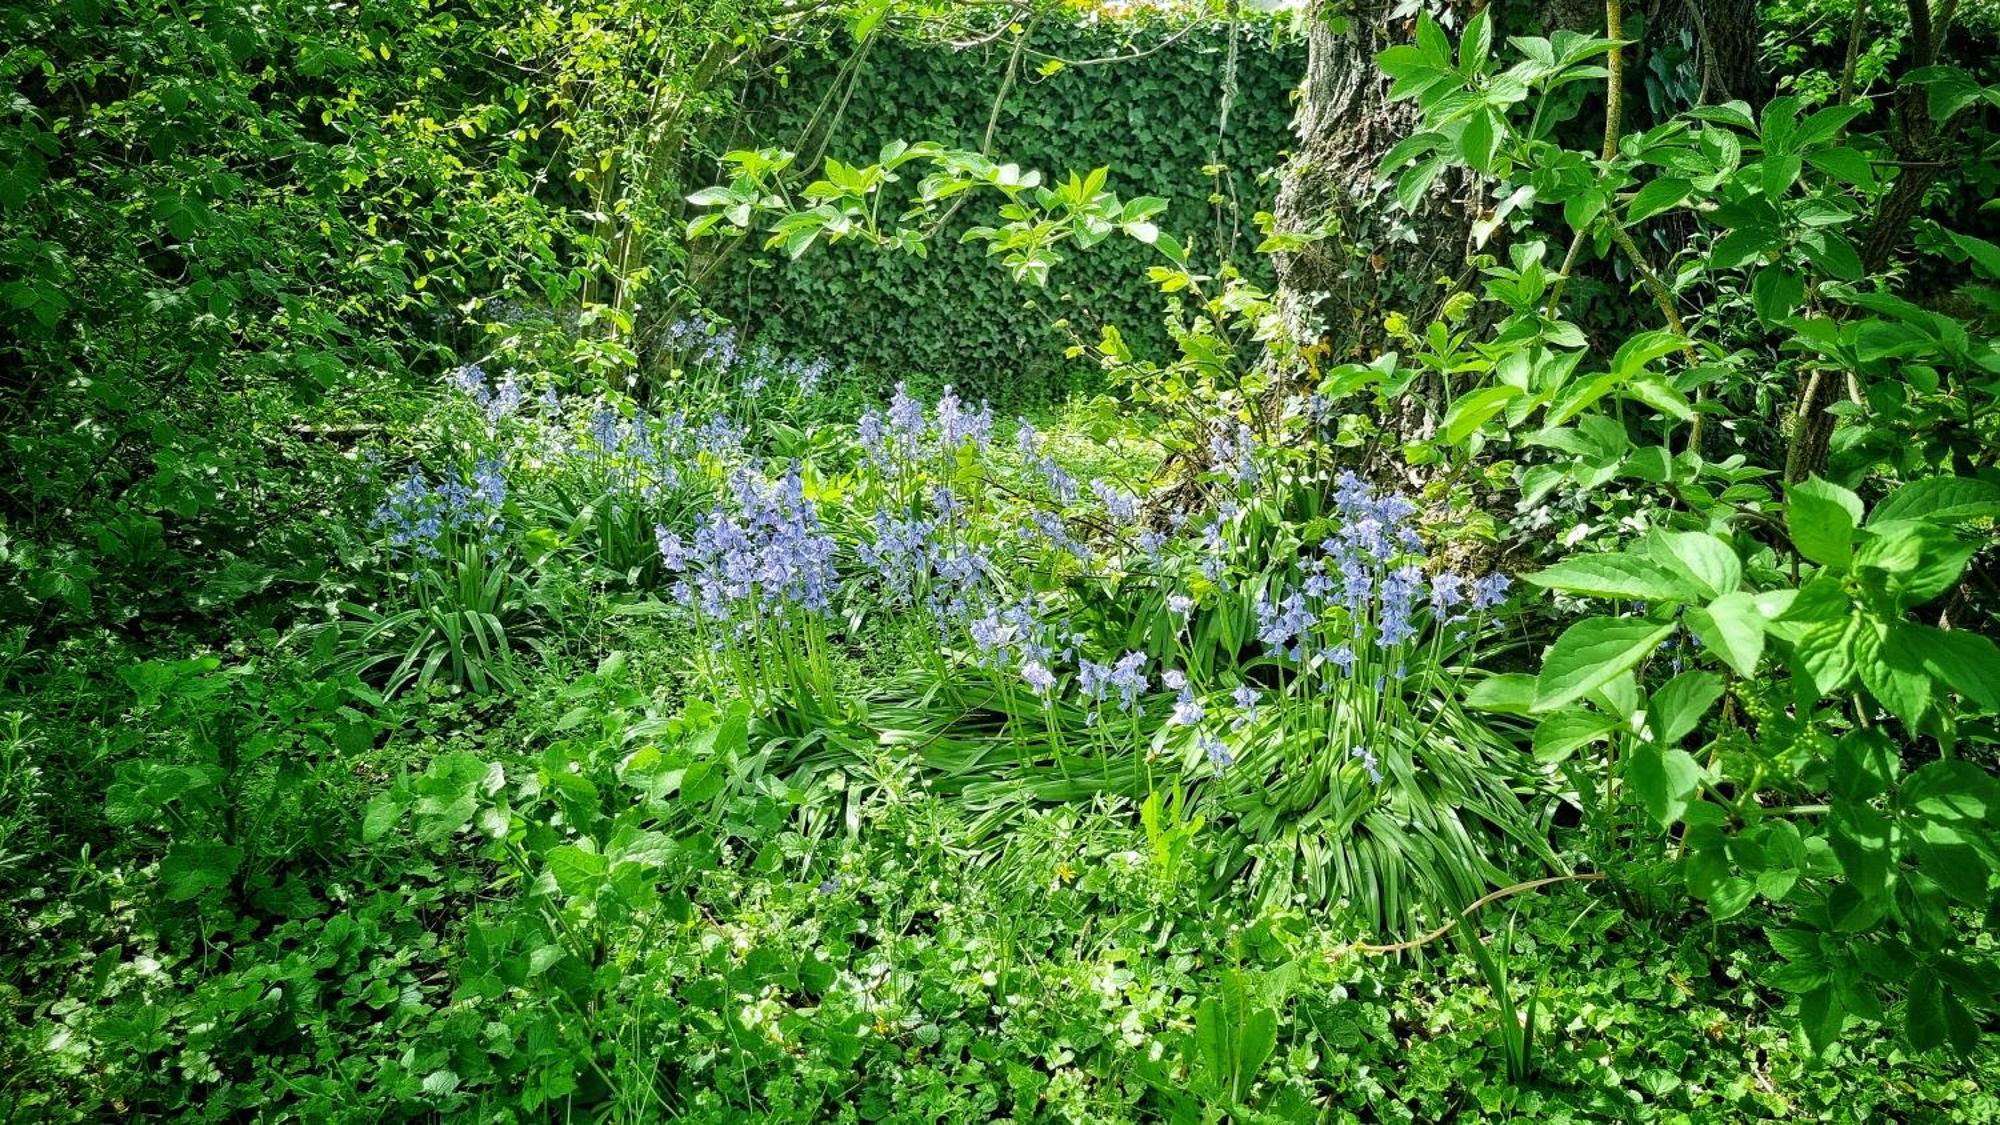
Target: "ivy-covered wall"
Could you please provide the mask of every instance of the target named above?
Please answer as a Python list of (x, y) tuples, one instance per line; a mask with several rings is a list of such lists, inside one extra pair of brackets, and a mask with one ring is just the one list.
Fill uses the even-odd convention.
[[(731, 258), (704, 295), (713, 307), (763, 342), (852, 365), (880, 378), (928, 374), (1000, 403), (1027, 403), (1059, 392), (1076, 364), (1062, 359), (1068, 336), (1050, 325), (1065, 317), (1091, 342), (1100, 323), (1116, 323), (1142, 355), (1167, 351), (1160, 296), (1144, 276), (1155, 252), (1127, 239), (1113, 239), (1069, 257), (1042, 291), (1018, 286), (979, 244), (960, 245), (959, 233), (995, 219), (990, 201), (963, 207), (925, 259), (852, 246), (816, 247), (800, 261), (782, 263), (747, 245)], [(1279, 163), (1290, 143), (1291, 93), (1304, 69), (1304, 45), (1261, 18), (1203, 26), (1144, 57), (1042, 72), (1045, 55), (1075, 60), (1146, 50), (1172, 37), (1174, 28), (1043, 22), (1034, 29), (1021, 71), (998, 116), (990, 154), (1057, 178), (1066, 171), (1110, 167), (1110, 187), (1122, 196), (1158, 195), (1171, 201), (1161, 228), (1194, 240), (1197, 254), (1208, 261), (1233, 238), (1236, 261), (1256, 266), (1254, 213), (1268, 208), (1273, 186), (1259, 176)], [(820, 143), (803, 132), (826, 98), (826, 155), (866, 164), (888, 140), (933, 140), (954, 147), (979, 149), (1013, 49), (1011, 38), (974, 49), (878, 40), (850, 75), (842, 73), (852, 49), (790, 61), (785, 76), (750, 90), (737, 136), (716, 141), (734, 148), (768, 144), (814, 154)], [(1239, 36), (1226, 132), (1221, 129), (1230, 34)]]

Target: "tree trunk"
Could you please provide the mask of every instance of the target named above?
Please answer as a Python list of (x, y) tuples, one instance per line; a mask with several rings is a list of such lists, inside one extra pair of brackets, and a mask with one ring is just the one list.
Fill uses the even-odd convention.
[[(1887, 192), (1879, 200), (1859, 243), (1864, 277), (1879, 277), (1887, 271), (1927, 193), (1944, 172), (1950, 143), (1969, 114), (1963, 109), (1944, 123), (1932, 119), (1925, 89), (1903, 82), (1895, 98), (1892, 146), (1901, 169)], [(1801, 390), (1784, 476), (1789, 483), (1825, 473), (1838, 417), (1828, 411), (1850, 391), (1849, 380), (1833, 370), (1822, 370)], [(1953, 5), (1948, 3), (1942, 10), (1948, 15), (1934, 27), (1927, 0), (1908, 0), (1912, 25), (1910, 70), (1932, 65), (1938, 61)]]
[(1279, 304), (1293, 340), (1301, 346), (1326, 344), (1333, 360), (1370, 355), (1387, 339), (1381, 322), (1386, 312), (1401, 311), (1417, 321), (1437, 273), (1456, 270), (1462, 259), (1469, 222), (1449, 201), (1456, 177), (1444, 176), (1414, 216), (1401, 211), (1377, 167), (1382, 155), (1418, 128), (1419, 114), (1413, 102), (1389, 102), (1387, 81), (1373, 62), (1377, 51), (1405, 38), (1374, 13), (1353, 15), (1339, 28), (1330, 16), (1317, 19), (1309, 29), (1307, 66), (1294, 127), (1299, 146), (1283, 176), (1274, 207), (1278, 231), (1299, 234), (1327, 231), (1325, 239), (1275, 256)]
[[(1274, 256), (1278, 282), (1276, 298), (1291, 343), (1326, 364), (1374, 356), (1388, 343), (1384, 317), (1398, 311), (1419, 328), (1431, 318), (1444, 295), (1435, 279), (1462, 270), (1473, 208), (1453, 197), (1467, 182), (1456, 174), (1443, 175), (1413, 215), (1402, 211), (1377, 168), (1382, 155), (1418, 128), (1419, 113), (1412, 101), (1388, 101), (1389, 82), (1374, 64), (1376, 52), (1409, 36), (1411, 22), (1386, 23), (1383, 9), (1366, 9), (1342, 18), (1323, 13), (1309, 28), (1307, 69), (1296, 115), (1297, 150), (1281, 181), (1274, 208), (1277, 231), (1299, 235), (1325, 231), (1325, 238)], [(1413, 388), (1395, 417), (1380, 420), (1401, 442), (1425, 436), (1433, 426), (1438, 409)], [(1299, 390), (1306, 363), (1286, 362), (1283, 387)]]

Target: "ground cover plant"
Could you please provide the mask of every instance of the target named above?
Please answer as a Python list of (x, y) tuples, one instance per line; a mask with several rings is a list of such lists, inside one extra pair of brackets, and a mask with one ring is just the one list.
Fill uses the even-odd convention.
[[(2000, 300), (1992, 12), (1953, 5), (1712, 2), (1552, 13), (1530, 5), (1113, 6), (1054, 0), (392, 5), (354, 11), (217, 3), (8, 9), (0, 135), (0, 296), (10, 309), (0, 521), (0, 1104), (9, 1120), (948, 1121), (2000, 1121), (2000, 599)], [(996, 143), (996, 123), (1064, 72), (1154, 60), (1223, 43), (1219, 85), (1160, 95), (1230, 116), (1237, 70), (1302, 59), (1295, 148), (1154, 178), (1213, 180), (1217, 238), (1131, 168), (1031, 167)], [(833, 307), (810, 316), (866, 341), (764, 336), (713, 279), (769, 271), (906, 279), (946, 243), (985, 250), (990, 285), (928, 287), (908, 325)], [(987, 129), (845, 150), (822, 121), (876, 48), (986, 77)], [(1003, 302), (1047, 317), (1019, 365), (953, 381), (995, 337), (938, 370), (874, 357), (956, 355), (943, 327)], [(809, 59), (805, 139), (755, 131)], [(1145, 326), (1058, 295), (1144, 287), (1157, 299)], [(1224, 143), (1176, 135), (1162, 160)]]

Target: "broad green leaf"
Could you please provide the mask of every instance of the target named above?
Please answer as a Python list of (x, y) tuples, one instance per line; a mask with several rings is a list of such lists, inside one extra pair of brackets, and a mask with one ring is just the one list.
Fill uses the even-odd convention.
[(1765, 643), (1765, 622), (1753, 595), (1739, 591), (1718, 597), (1707, 606), (1687, 610), (1687, 623), (1701, 642), (1741, 676), (1747, 678), (1755, 676)]
[(1540, 571), (1525, 576), (1526, 581), (1550, 589), (1599, 598), (1654, 601), (1688, 601), (1702, 597), (1704, 593), (1687, 580), (1643, 556), (1626, 553), (1599, 553), (1573, 556)]
[(1851, 611), (1845, 616), (1834, 620), (1814, 622), (1801, 634), (1796, 644), (1796, 654), (1809, 673), (1819, 696), (1825, 696), (1843, 688), (1854, 674), (1858, 639), (1869, 627), (1865, 619)]
[(382, 836), (399, 822), (405, 812), (406, 804), (398, 794), (391, 790), (382, 792), (369, 801), (364, 811), (361, 832), (363, 842), (373, 842)]
[(1584, 619), (1568, 628), (1549, 649), (1537, 678), (1535, 711), (1552, 711), (1578, 698), (1638, 664), (1672, 633), (1675, 626), (1638, 618), (1599, 618)]
[(179, 902), (189, 901), (209, 891), (227, 887), (241, 865), (243, 857), (241, 848), (222, 844), (176, 841), (160, 864), (159, 871), (169, 900)]
[(1853, 535), (1862, 518), (1862, 506), (1858, 497), (1850, 491), (1816, 477), (1787, 487), (1787, 524), (1793, 544), (1804, 557), (1828, 566), (1845, 568), (1851, 559)]
[(1540, 722), (1533, 733), (1532, 744), (1534, 758), (1538, 763), (1553, 764), (1566, 759), (1579, 748), (1607, 737), (1619, 725), (1611, 717), (1594, 712), (1577, 709), (1566, 709), (1549, 715)]
[(1686, 179), (1668, 177), (1653, 180), (1641, 187), (1628, 206), (1625, 219), (1627, 225), (1639, 222), (1670, 209), (1680, 203), (1692, 189), (1692, 184)]
[(1626, 783), (1659, 825), (1666, 827), (1678, 822), (1699, 787), (1702, 771), (1691, 755), (1677, 748), (1662, 749), (1658, 746), (1644, 745), (1636, 750), (1628, 761), (1625, 772)]
[(1690, 579), (1704, 597), (1717, 597), (1735, 592), (1741, 583), (1741, 565), (1733, 547), (1707, 532), (1681, 532), (1662, 535), (1655, 541), (1652, 554), (1662, 563)]
[(1923, 666), (1930, 674), (1986, 712), (2000, 711), (2000, 646), (1988, 637), (1962, 629), (1946, 630), (1918, 623), (1905, 623), (1898, 627), (1909, 632), (1912, 645), (1920, 655)]
[(1990, 278), (2000, 279), (2000, 246), (1981, 238), (1954, 232), (1947, 232), (1948, 236), (1958, 247), (1968, 255), (1981, 273)]
[(1718, 674), (1706, 671), (1689, 671), (1676, 676), (1652, 694), (1648, 702), (1646, 720), (1654, 735), (1656, 742), (1663, 746), (1673, 746), (1694, 730), (1708, 711), (1723, 694), (1723, 680)]
[(1536, 677), (1525, 673), (1507, 673), (1488, 677), (1473, 685), (1465, 694), (1464, 701), (1469, 708), (1507, 714), (1526, 715), (1534, 710)]
[(1524, 394), (1520, 388), (1502, 384), (1477, 389), (1458, 398), (1447, 411), (1443, 425), (1443, 436), (1447, 442), (1455, 445), (1463, 442), (1504, 408), (1508, 402)]
[(1914, 728), (1930, 704), (1932, 679), (1924, 665), (1920, 638), (1899, 621), (1888, 625), (1870, 624), (1860, 629), (1855, 642), (1855, 665), (1862, 684), (1880, 704), (1910, 727)]
[(575, 844), (564, 844), (551, 849), (547, 855), (548, 866), (558, 888), (565, 894), (574, 895), (586, 893), (601, 884), (609, 869), (607, 857), (592, 851), (587, 851)]
[(1922, 520), (1945, 523), (2000, 516), (2000, 484), (1976, 478), (1949, 476), (1924, 478), (1898, 488), (1869, 514), (1868, 526), (1903, 520)]

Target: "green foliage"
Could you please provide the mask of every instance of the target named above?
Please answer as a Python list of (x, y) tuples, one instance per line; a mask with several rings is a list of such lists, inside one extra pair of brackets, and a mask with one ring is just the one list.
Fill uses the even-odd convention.
[[(1738, 546), (1708, 532), (1659, 533), (1627, 551), (1579, 556), (1530, 576), (1536, 584), (1573, 595), (1645, 602), (1647, 617), (1590, 617), (1567, 629), (1546, 654), (1525, 710), (1542, 717), (1534, 738), (1538, 758), (1560, 762), (1591, 742), (1606, 744), (1596, 815), (1610, 849), (1620, 800), (1635, 800), (1658, 829), (1686, 825), (1679, 874), (1718, 919), (1742, 914), (1757, 896), (1786, 909), (1787, 933), (1841, 935), (1838, 960), (1800, 950), (1783, 978), (1800, 998), (1808, 1035), (1822, 1048), (1838, 1039), (1844, 1015), (1883, 1019), (1875, 989), (1953, 980), (1949, 1002), (1910, 993), (1902, 1018), (1912, 1044), (1974, 1049), (1974, 1010), (1993, 1006), (1996, 985), (1957, 913), (1992, 911), (2000, 878), (2000, 822), (1992, 816), (1996, 780), (1982, 767), (1948, 757), (1928, 762), (1899, 780), (1910, 754), (1893, 750), (1892, 718), (1904, 743), (1928, 736), (1949, 753), (1960, 740), (1990, 747), (2000, 698), (2000, 649), (1988, 637), (1914, 621), (1910, 615), (1955, 586), (1975, 547), (1961, 529), (2000, 514), (2000, 488), (1977, 480), (1933, 478), (1894, 493), (1868, 518), (1855, 494), (1815, 478), (1787, 489), (1786, 522), (1792, 548), (1819, 567), (1793, 586), (1768, 550), (1741, 561)], [(1686, 656), (1721, 664), (1721, 671), (1682, 671), (1649, 694), (1639, 686), (1664, 643), (1680, 633), (1699, 647), (1676, 649), (1675, 669)], [(1785, 793), (1829, 783), (1831, 803), (1790, 814), (1765, 807), (1759, 792)], [(1755, 719), (1744, 729), (1708, 721), (1727, 676), (1737, 683), (1730, 697)], [(1677, 744), (1698, 730), (1710, 731), (1707, 765)], [(1480, 701), (1506, 706), (1497, 684)]]
[[(880, 37), (864, 50), (844, 44), (825, 56), (789, 60), (783, 83), (754, 87), (741, 136), (806, 153), (873, 153), (900, 139), (921, 138), (1032, 168), (1110, 168), (1115, 191), (1163, 196), (1168, 202), (1158, 226), (1188, 237), (1203, 262), (1241, 255), (1256, 236), (1250, 220), (1270, 197), (1261, 176), (1290, 142), (1290, 90), (1304, 67), (1302, 45), (1265, 18), (1246, 13), (1235, 23), (1209, 22), (1186, 33), (1175, 23), (1100, 21), (1055, 12), (974, 51)], [(1094, 247), (1087, 268), (1057, 268), (1049, 288), (1029, 301), (987, 262), (980, 246), (957, 243), (960, 232), (1001, 222), (996, 204), (974, 199), (956, 214), (951, 229), (918, 259), (841, 246), (777, 270), (741, 254), (726, 263), (703, 292), (707, 303), (782, 349), (808, 349), (874, 373), (879, 387), (906, 374), (926, 375), (1003, 404), (1035, 404), (1064, 389), (1062, 350), (1073, 336), (1096, 337), (1100, 325), (1115, 324), (1146, 354), (1168, 350), (1155, 296), (1141, 279), (1152, 258), (1145, 246)], [(1078, 60), (1139, 53), (1158, 46), (1155, 53), (1094, 66), (1069, 66), (1035, 74), (1043, 54)], [(1004, 82), (1011, 55), (1024, 37), (1028, 51), (1015, 82)], [(1004, 96), (989, 139), (988, 116), (1004, 87)]]

